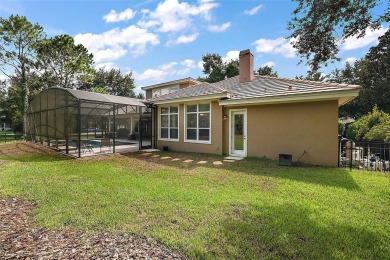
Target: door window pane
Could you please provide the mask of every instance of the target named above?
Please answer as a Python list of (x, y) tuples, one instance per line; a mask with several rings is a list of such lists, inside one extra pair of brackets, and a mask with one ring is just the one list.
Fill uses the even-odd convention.
[(243, 117), (245, 117), (241, 114), (238, 114), (234, 115), (234, 150), (244, 150), (244, 138), (243, 134), (244, 132)]

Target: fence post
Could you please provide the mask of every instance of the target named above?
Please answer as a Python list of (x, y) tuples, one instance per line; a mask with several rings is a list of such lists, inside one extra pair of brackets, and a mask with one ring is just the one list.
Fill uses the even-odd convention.
[(353, 153), (352, 155), (353, 149), (352, 148), (353, 144), (351, 139), (350, 142), (350, 161), (349, 168), (352, 169), (352, 161)]

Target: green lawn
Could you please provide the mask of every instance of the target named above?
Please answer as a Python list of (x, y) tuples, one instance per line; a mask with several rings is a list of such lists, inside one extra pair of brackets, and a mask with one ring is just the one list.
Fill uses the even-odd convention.
[[(229, 258), (233, 259), (286, 258), (324, 259), (335, 258), (353, 258), (390, 259), (390, 174), (317, 167), (279, 167), (275, 161), (249, 158), (239, 162), (225, 163), (220, 166), (213, 165), (212, 161), (224, 159), (219, 156), (165, 152), (159, 155), (182, 159), (174, 162), (170, 159), (153, 158), (140, 154), (105, 156), (79, 160), (65, 159), (48, 150), (25, 143), (0, 144), (0, 161), (5, 162), (0, 168), (0, 192), (5, 196), (21, 196), (35, 202), (37, 206), (33, 213), (38, 225), (55, 229), (84, 229), (90, 231), (127, 232), (156, 239), (191, 258)], [(183, 163), (184, 159), (194, 159), (193, 163)], [(207, 164), (196, 164), (200, 160), (207, 160)]]

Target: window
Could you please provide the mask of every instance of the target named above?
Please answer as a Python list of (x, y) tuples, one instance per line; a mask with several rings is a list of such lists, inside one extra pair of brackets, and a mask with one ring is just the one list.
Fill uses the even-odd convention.
[(186, 105), (186, 140), (189, 141), (210, 142), (210, 104), (199, 104), (195, 105)]
[(163, 95), (172, 93), (178, 90), (179, 90), (179, 85), (175, 85), (173, 86), (164, 88), (154, 89), (152, 91), (152, 95), (153, 97), (157, 97)]
[(169, 107), (161, 107), (160, 114), (160, 138), (163, 139), (167, 139), (178, 140), (178, 107), (176, 106), (171, 106)]

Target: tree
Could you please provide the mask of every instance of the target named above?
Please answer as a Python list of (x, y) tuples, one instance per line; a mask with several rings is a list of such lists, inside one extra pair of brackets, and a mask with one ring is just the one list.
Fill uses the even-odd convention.
[(321, 82), (325, 80), (326, 79), (326, 75), (325, 77), (321, 72), (317, 72), (312, 74), (308, 73), (308, 75), (306, 77), (302, 75), (294, 77), (296, 78), (294, 79), (305, 80)]
[(137, 94), (136, 97), (138, 99), (144, 100), (145, 98), (144, 94), (140, 92), (140, 93)]
[(337, 55), (339, 50), (338, 46), (349, 37), (355, 36), (359, 38), (364, 37), (367, 29), (378, 29), (381, 25), (381, 23), (390, 21), (390, 2), (388, 1), (388, 6), (385, 12), (375, 16), (372, 9), (380, 7), (385, 4), (380, 0), (367, 0), (363, 1), (355, 0), (343, 0), (339, 1), (327, 0), (322, 1), (306, 0), (294, 0), (298, 2), (298, 6), (293, 12), (293, 16), (288, 25), (288, 29), (292, 31), (289, 38), (293, 39), (293, 47), (296, 48), (299, 55), (306, 60), (311, 69), (311, 72), (315, 72), (319, 69), (321, 64), (325, 64), (329, 61), (334, 61), (338, 60)]
[(203, 64), (203, 73), (208, 76), (205, 79), (206, 82), (212, 83), (224, 80), (225, 76), (224, 69), (225, 65), (223, 61), (221, 56), (218, 54), (207, 54), (202, 56)]
[(346, 132), (346, 136), (351, 139), (359, 141), (390, 141), (390, 115), (380, 110), (375, 106), (372, 111), (367, 114), (363, 116), (358, 120), (351, 124), (349, 126)]
[(277, 72), (273, 70), (273, 66), (270, 66), (266, 65), (261, 67), (257, 70), (257, 71), (260, 76), (265, 76), (278, 77), (278, 73)]
[(40, 42), (37, 48), (39, 65), (39, 71), (47, 74), (49, 79), (47, 87), (56, 86), (66, 88), (77, 88), (80, 82), (92, 82), (94, 71), (92, 67), (93, 61), (93, 55), (89, 53), (87, 49), (82, 44), (75, 45), (74, 40), (70, 35), (58, 35), (53, 38), (45, 39)]
[(379, 38), (379, 42), (377, 46), (371, 47), (367, 55), (362, 59), (358, 60), (352, 65), (347, 63), (343, 69), (335, 69), (329, 76), (330, 81), (340, 83), (361, 85), (363, 87), (358, 97), (340, 108), (340, 116), (348, 116), (356, 118), (368, 113), (376, 106), (381, 110), (387, 113), (390, 113), (390, 54), (390, 31), (387, 31), (384, 35)]
[(44, 38), (43, 28), (39, 24), (32, 25), (24, 16), (12, 15), (7, 19), (0, 18), (0, 71), (10, 79), (19, 85), (13, 86), (19, 88), (18, 93), (19, 97), (21, 100), (20, 114), (23, 115), (26, 111), (28, 107), (29, 89), (28, 73), (32, 70), (36, 59), (36, 46), (39, 41)]
[(136, 97), (134, 90), (135, 86), (131, 71), (126, 74), (123, 73), (118, 69), (113, 68), (107, 71), (105, 67), (101, 67), (95, 71), (94, 76), (92, 82), (83, 83), (79, 88), (83, 90), (88, 90), (92, 88), (100, 88), (104, 89), (106, 93), (113, 95), (128, 97)]
[(205, 78), (199, 78), (200, 81), (204, 81), (212, 83), (224, 80), (227, 76), (227, 78), (233, 77), (239, 75), (239, 64), (238, 60), (232, 60), (224, 62), (222, 58), (219, 54), (207, 54), (202, 56), (203, 66), (203, 73), (208, 76)]
[(239, 75), (239, 61), (237, 60), (232, 60), (226, 63), (225, 64), (225, 75), (228, 79), (229, 78)]

